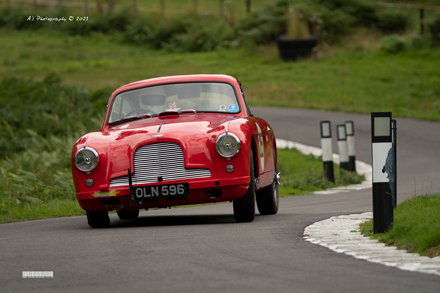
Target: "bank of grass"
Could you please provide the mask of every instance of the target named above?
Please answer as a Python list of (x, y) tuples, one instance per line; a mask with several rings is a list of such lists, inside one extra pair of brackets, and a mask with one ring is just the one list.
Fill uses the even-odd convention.
[(361, 224), (361, 233), (371, 237), (387, 244), (396, 246), (400, 249), (404, 249), (408, 251), (431, 257), (440, 256), (440, 193), (432, 195), (415, 196), (398, 205), (394, 211), (394, 225), (388, 232), (373, 235), (373, 221), (371, 220)]
[(304, 155), (294, 149), (280, 149), (278, 152), (278, 171), (281, 173), (282, 183), (279, 188), (281, 197), (296, 195), (308, 194), (316, 191), (323, 190), (339, 186), (343, 186), (360, 183), (365, 180), (365, 177), (356, 173), (350, 172), (343, 170), (341, 171), (338, 164), (334, 164), (335, 184), (324, 179), (322, 159), (311, 155)]
[[(250, 105), (311, 108), (345, 112), (367, 113), (385, 111), (393, 111), (393, 116), (440, 121), (440, 47), (409, 48), (393, 54), (380, 50), (380, 35), (369, 43), (360, 43), (340, 48), (320, 48), (315, 58), (298, 62), (283, 62), (279, 60), (278, 53), (275, 45), (262, 46), (253, 48), (230, 50), (222, 50), (200, 53), (170, 53), (120, 43), (117, 32), (113, 35), (92, 34), (88, 37), (76, 36), (68, 36), (57, 31), (40, 30), (36, 31), (18, 31), (2, 28), (0, 32), (2, 43), (0, 50), (0, 78), (8, 76), (17, 76), (29, 79), (41, 80), (50, 72), (57, 73), (66, 84), (83, 86), (88, 89), (115, 88), (127, 83), (152, 77), (181, 74), (214, 73), (225, 73), (236, 77), (243, 83)], [(362, 31), (361, 35), (368, 36), (369, 31)]]
[(20, 221), (24, 221), (48, 218), (64, 217), (68, 216), (85, 215), (85, 211), (81, 208), (76, 200), (70, 199), (53, 199), (51, 200), (45, 201), (19, 203), (12, 204), (7, 211), (2, 212), (0, 211), (0, 223), (16, 222)]

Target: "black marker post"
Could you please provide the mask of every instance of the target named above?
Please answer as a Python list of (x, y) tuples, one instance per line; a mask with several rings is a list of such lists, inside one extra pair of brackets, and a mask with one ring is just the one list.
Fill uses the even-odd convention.
[[(347, 143), (346, 128), (345, 124), (341, 125), (338, 125), (337, 128), (338, 148), (340, 160), (340, 169), (349, 171), (350, 170), (349, 165), (348, 148)], [(341, 174), (342, 176), (342, 172), (341, 170)]]
[(331, 129), (331, 125), (330, 121), (320, 121), (321, 131), (321, 140), (322, 154), (322, 158), (324, 169), (324, 176), (326, 180), (335, 183), (334, 174), (333, 157), (332, 146)]
[(353, 121), (347, 121), (345, 122), (346, 130), (347, 142), (349, 161), (349, 170), (353, 172), (356, 172), (356, 165), (355, 160), (356, 162), (355, 153), (355, 142), (354, 129), (354, 125)]
[(393, 149), (393, 158), (394, 162), (393, 167), (394, 168), (393, 177), (390, 177), (390, 188), (392, 192), (393, 207), (396, 208), (397, 204), (397, 132), (397, 123), (395, 119), (392, 119), (392, 129)]
[(391, 126), (392, 116), (391, 112), (376, 112), (371, 114), (372, 151), (373, 173), (373, 227), (374, 233), (383, 233), (389, 230), (393, 224), (393, 203), (390, 185), (390, 178), (395, 177), (394, 166), (394, 153), (392, 145), (392, 135)]

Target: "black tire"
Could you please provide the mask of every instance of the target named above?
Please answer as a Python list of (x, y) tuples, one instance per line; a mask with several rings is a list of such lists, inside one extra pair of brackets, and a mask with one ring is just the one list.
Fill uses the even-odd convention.
[(239, 199), (233, 201), (234, 216), (237, 222), (252, 222), (255, 217), (255, 180), (254, 173), (253, 154), (251, 149), (250, 162), (250, 175), (251, 179), (248, 190), (244, 196)]
[[(257, 191), (256, 196), (257, 205), (260, 215), (270, 215), (278, 213), (279, 201), (279, 189), (277, 179), (274, 179), (271, 185), (259, 191)], [(275, 177), (278, 171), (276, 159), (275, 160)]]
[(131, 210), (127, 211), (117, 211), (117, 213), (118, 217), (122, 220), (137, 219), (139, 215), (139, 210)]
[(279, 200), (279, 195), (278, 184), (274, 181), (271, 185), (257, 192), (256, 197), (257, 205), (260, 215), (270, 215), (275, 214), (278, 212)]
[(86, 212), (87, 215), (88, 225), (93, 228), (104, 228), (109, 226), (110, 224), (110, 220), (108, 214), (108, 212)]

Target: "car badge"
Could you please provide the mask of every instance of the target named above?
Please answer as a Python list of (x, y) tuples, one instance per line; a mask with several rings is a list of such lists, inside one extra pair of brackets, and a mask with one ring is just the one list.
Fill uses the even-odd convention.
[(177, 106), (176, 102), (172, 102), (170, 103), (169, 104), (169, 109), (171, 110), (175, 110), (173, 111), (177, 110)]

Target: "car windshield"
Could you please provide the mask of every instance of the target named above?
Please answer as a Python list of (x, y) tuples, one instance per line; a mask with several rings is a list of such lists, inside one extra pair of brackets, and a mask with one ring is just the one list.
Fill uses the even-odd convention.
[(165, 111), (175, 111), (194, 110), (198, 112), (212, 112), (235, 113), (240, 112), (240, 106), (237, 99), (236, 93), (232, 85), (226, 83), (204, 82), (198, 83), (189, 83), (169, 84), (149, 87), (123, 92), (119, 94), (115, 97), (111, 106), (108, 123), (112, 123), (130, 118), (147, 114), (154, 116)]

